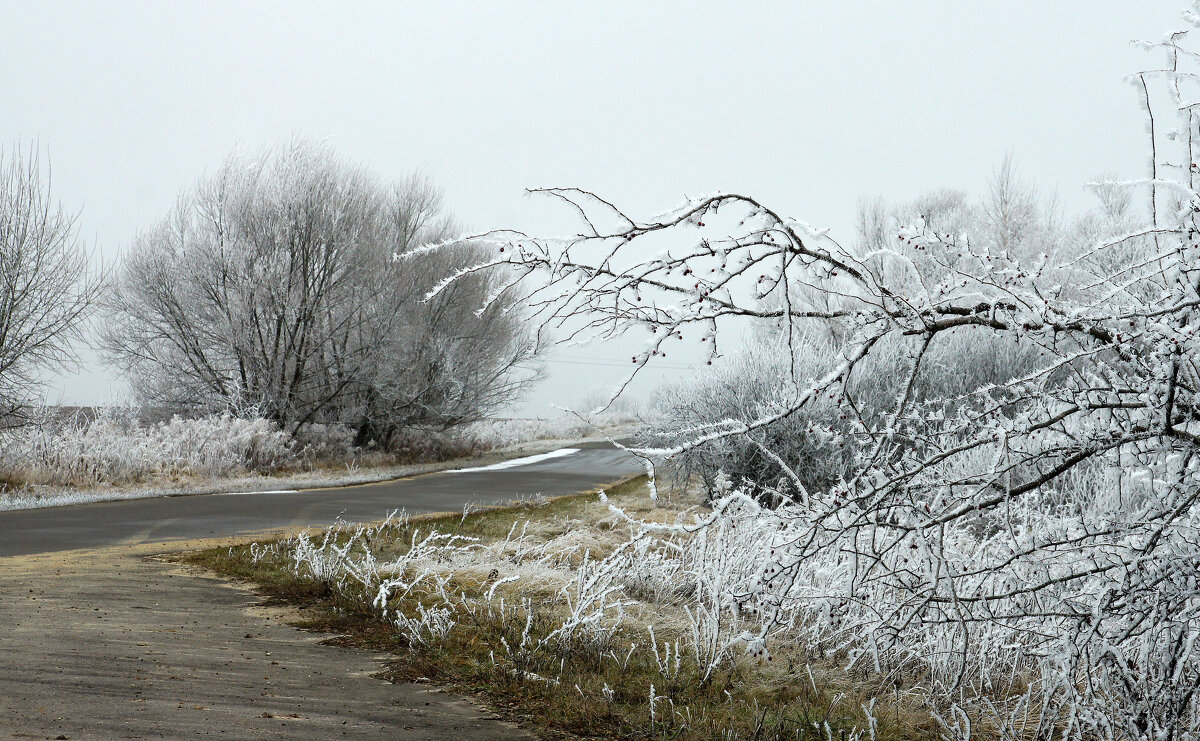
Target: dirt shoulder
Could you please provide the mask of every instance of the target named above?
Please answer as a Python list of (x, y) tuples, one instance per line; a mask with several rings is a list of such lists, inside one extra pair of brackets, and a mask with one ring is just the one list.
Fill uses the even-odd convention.
[[(0, 737), (94, 739), (145, 738), (285, 738), (526, 739), (532, 737), (469, 700), (421, 683), (390, 684), (372, 677), (383, 669), (382, 657), (360, 650), (319, 644), (322, 637), (289, 626), (298, 616), (281, 608), (267, 607), (249, 590), (190, 567), (147, 558), (165, 545), (75, 551), (0, 559), (0, 699)], [(186, 543), (188, 548), (219, 545), (222, 541)]]

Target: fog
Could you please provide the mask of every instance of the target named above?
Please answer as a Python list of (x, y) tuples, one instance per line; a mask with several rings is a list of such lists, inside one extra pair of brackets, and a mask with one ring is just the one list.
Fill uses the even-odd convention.
[[(1054, 3), (800, 2), (754, 5), (723, 3), (490, 4), (126, 3), (8, 3), (0, 23), (0, 143), (38, 143), (53, 165), (53, 190), (66, 207), (80, 210), (81, 230), (107, 265), (115, 264), (135, 234), (163, 216), (183, 189), (238, 147), (256, 148), (299, 136), (329, 141), (338, 151), (387, 177), (421, 169), (442, 185), (449, 206), (471, 228), (513, 227), (543, 235), (572, 230), (569, 212), (523, 193), (528, 186), (576, 185), (600, 192), (635, 214), (650, 216), (689, 195), (718, 190), (750, 192), (784, 212), (850, 238), (858, 198), (882, 194), (894, 202), (942, 186), (980, 190), (993, 167), (1010, 151), (1026, 177), (1059, 194), (1068, 211), (1088, 203), (1081, 183), (1102, 171), (1142, 175), (1141, 118), (1125, 76), (1150, 59), (1127, 43), (1133, 38), (1159, 39), (1179, 16), (1176, 2), (1064, 1)], [(636, 336), (608, 345), (558, 350), (549, 357), (546, 379), (517, 411), (536, 415), (617, 382)], [(51, 383), (51, 401), (90, 405), (120, 398), (124, 385), (87, 350), (83, 369)], [(640, 381), (634, 393), (646, 394), (660, 379), (686, 373), (686, 356)]]

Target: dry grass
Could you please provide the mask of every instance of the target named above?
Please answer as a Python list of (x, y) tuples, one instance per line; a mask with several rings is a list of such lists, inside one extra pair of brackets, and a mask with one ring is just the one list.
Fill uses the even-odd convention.
[[(283, 542), (205, 551), (187, 558), (229, 576), (252, 581), (271, 597), (308, 608), (304, 627), (339, 634), (335, 642), (394, 653), (387, 678), (404, 682), (423, 678), (469, 691), (518, 716), (547, 737), (709, 739), (868, 739), (863, 705), (874, 701), (877, 739), (935, 739), (937, 728), (914, 695), (864, 675), (850, 676), (829, 659), (811, 655), (798, 645), (774, 645), (770, 662), (738, 654), (705, 679), (700, 664), (684, 650), (674, 669), (663, 670), (664, 645), (687, 641), (686, 596), (631, 584), (623, 591), (623, 616), (617, 629), (593, 640), (545, 641), (570, 613), (563, 597), (585, 560), (593, 564), (629, 539), (631, 526), (592, 494), (469, 514), (407, 520), (367, 537), (366, 545), (380, 562), (406, 555), (414, 543), (432, 533), (476, 539), (471, 552), (442, 559), (443, 590), (456, 596), (455, 625), (442, 640), (414, 640), (370, 604), (374, 595), (352, 584), (319, 579), (294, 564)], [(666, 501), (652, 502), (641, 479), (608, 491), (609, 500), (642, 521), (672, 523), (689, 517), (703, 506), (695, 492), (677, 492)], [(432, 600), (431, 587), (418, 587), (389, 603), (389, 608), (414, 619)], [(660, 657), (652, 650), (648, 627), (652, 625)], [(538, 650), (520, 650), (521, 641), (538, 644)], [(651, 714), (650, 693), (658, 698)]]

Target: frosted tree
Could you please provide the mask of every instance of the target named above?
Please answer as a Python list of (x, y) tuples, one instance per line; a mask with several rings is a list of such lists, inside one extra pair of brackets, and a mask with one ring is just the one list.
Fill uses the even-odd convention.
[(136, 239), (109, 297), (104, 342), (109, 357), (128, 372), (142, 402), (186, 412), (229, 410), (263, 415), (291, 431), (311, 422), (348, 424), (357, 431), (357, 442), (387, 444), (398, 431), (416, 426), (444, 428), (476, 420), (514, 397), (529, 379), (530, 340), (522, 318), (503, 295), (486, 311), (476, 312), (499, 276), (483, 273), (450, 288), (431, 303), (419, 300), (439, 278), (475, 261), (478, 251), (465, 243), (401, 266), (390, 258), (426, 240), (450, 238), (457, 229), (442, 207), (440, 193), (420, 176), (388, 184), (337, 157), (327, 147), (297, 141), (276, 150), (232, 157), (213, 175), (183, 193), (173, 213)]
[[(737, 438), (751, 442), (783, 473), (774, 513), (759, 523), (773, 543), (754, 583), (732, 599), (761, 617), (761, 647), (780, 631), (798, 631), (816, 646), (863, 668), (897, 677), (920, 675), (949, 738), (968, 738), (981, 723), (1007, 738), (1195, 739), (1200, 733), (1200, 570), (1200, 377), (1196, 363), (1200, 299), (1200, 211), (1196, 60), (1185, 30), (1149, 47), (1166, 51), (1167, 65), (1132, 77), (1146, 111), (1151, 146), (1148, 175), (1136, 181), (1096, 183), (1111, 218), (1082, 230), (1096, 240), (1074, 255), (1041, 227), (1003, 167), (984, 208), (990, 239), (957, 218), (953, 198), (918, 214), (886, 237), (853, 248), (745, 193), (718, 193), (692, 199), (655, 218), (639, 219), (592, 192), (576, 188), (537, 189), (577, 212), (582, 228), (576, 236), (548, 239), (511, 232), (490, 233), (491, 258), (463, 270), (430, 293), (432, 297), (474, 271), (507, 265), (545, 328), (605, 338), (642, 330), (650, 338), (644, 349), (628, 358), (631, 376), (686, 342), (706, 343), (715, 362), (729, 327), (746, 321), (778, 327), (779, 341), (756, 349), (779, 356), (769, 400), (724, 419), (673, 431), (674, 444), (634, 449), (649, 465)], [(774, 451), (761, 433), (802, 416), (806, 423), (794, 431), (841, 461), (837, 473), (814, 484)], [(1022, 358), (1009, 372), (965, 373), (956, 364), (974, 362), (973, 348), (1004, 343)], [(1145, 194), (1145, 212), (1132, 208), (1120, 193)]]
[(90, 252), (78, 235), (77, 216), (65, 210), (51, 195), (48, 173), (43, 174), (42, 159), (33, 147), (24, 154), (18, 149), (0, 153), (0, 427), (22, 423), (29, 404), (35, 403), (46, 374), (74, 363), (74, 344), (81, 340), (81, 330), (101, 286), (100, 275), (89, 266)]

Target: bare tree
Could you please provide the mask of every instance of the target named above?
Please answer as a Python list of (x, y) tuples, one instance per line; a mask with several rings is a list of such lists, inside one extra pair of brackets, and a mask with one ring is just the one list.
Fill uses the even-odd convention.
[(0, 427), (24, 422), (26, 407), (35, 400), (42, 384), (42, 374), (69, 366), (75, 361), (74, 343), (81, 339), (81, 330), (101, 286), (100, 275), (89, 268), (90, 253), (78, 236), (77, 216), (64, 210), (51, 196), (49, 177), (43, 177), (41, 158), (32, 146), (26, 154), (16, 149), (6, 154), (0, 150)]
[(419, 175), (389, 186), (338, 158), (324, 146), (297, 142), (255, 157), (232, 156), (217, 173), (182, 195), (170, 217), (137, 238), (109, 302), (110, 318), (103, 336), (109, 357), (128, 371), (143, 402), (179, 409), (253, 411), (294, 430), (309, 422), (338, 422), (356, 426), (360, 442), (386, 442), (402, 427), (417, 425), (450, 426), (474, 420), (512, 399), (530, 377), (523, 369), (532, 350), (516, 308), (503, 299), (491, 312), (474, 312), (497, 278), (483, 273), (436, 302), (420, 302), (431, 286), (473, 254), (471, 245), (459, 245), (411, 264), (392, 259), (424, 242), (450, 239), (456, 228), (443, 212), (439, 193)]

